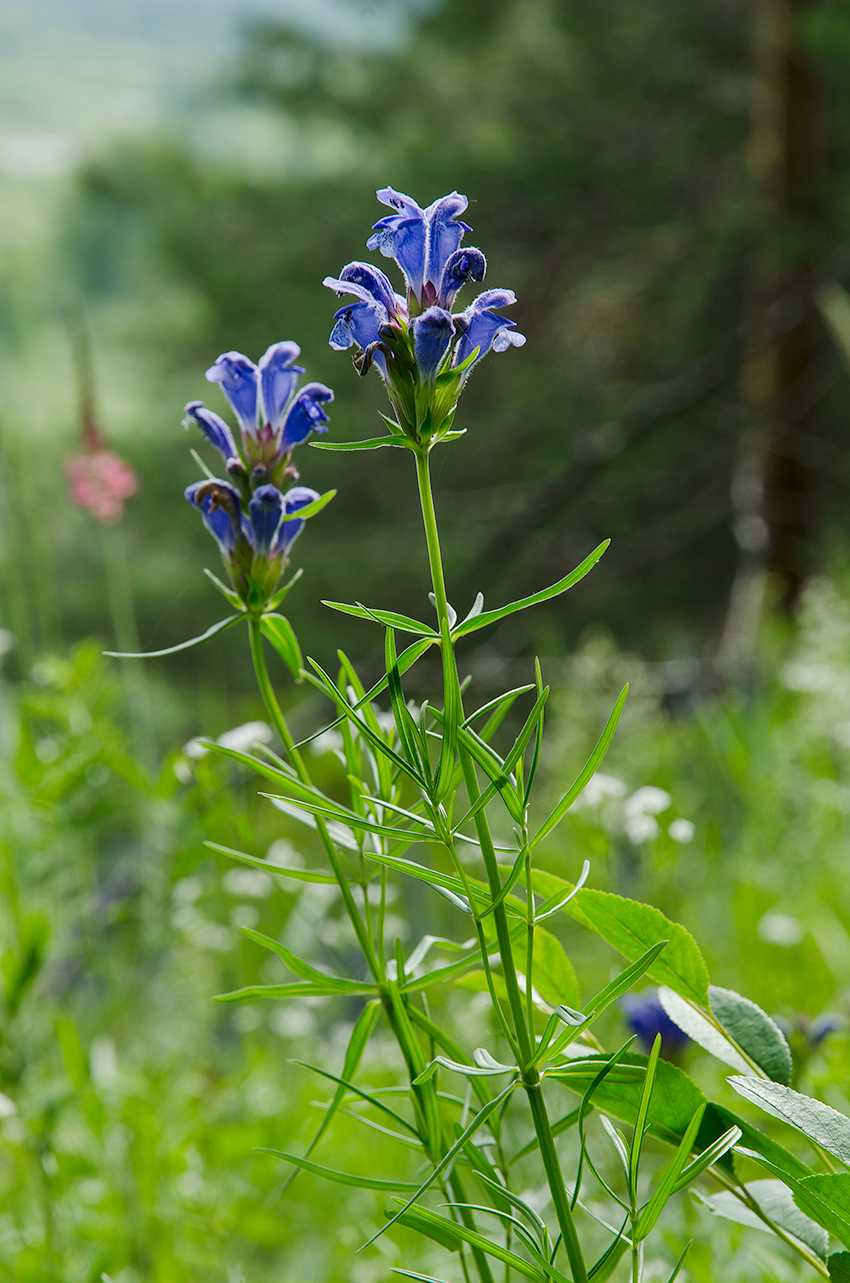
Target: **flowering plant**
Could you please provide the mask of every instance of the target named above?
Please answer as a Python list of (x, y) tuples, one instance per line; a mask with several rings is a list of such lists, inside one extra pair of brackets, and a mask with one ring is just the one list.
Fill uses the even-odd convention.
[[(352, 998), (361, 1005), (339, 1073), (307, 1065), (334, 1087), (323, 1119), (303, 1154), (279, 1153), (290, 1167), (392, 1198), (374, 1241), (397, 1222), (420, 1233), (442, 1251), (435, 1269), (490, 1283), (501, 1266), (505, 1278), (581, 1283), (610, 1279), (625, 1256), (633, 1283), (643, 1278), (646, 1244), (670, 1198), (707, 1173), (723, 1190), (710, 1204), (721, 1216), (759, 1218), (824, 1278), (839, 1277), (840, 1253), (827, 1262), (828, 1232), (850, 1248), (847, 1182), (832, 1160), (850, 1168), (850, 1118), (791, 1089), (792, 1060), (784, 1034), (755, 1003), (710, 983), (701, 953), (690, 934), (653, 907), (588, 887), (589, 865), (555, 874), (539, 867), (539, 850), (598, 773), (627, 696), (623, 689), (591, 754), (553, 809), (540, 812), (535, 793), (549, 690), (536, 663), (533, 680), (471, 709), (456, 650), (470, 634), (573, 588), (603, 555), (604, 543), (558, 583), (486, 612), (480, 592), (463, 619), (448, 601), (430, 475), (432, 448), (458, 435), (452, 422), (463, 383), (484, 355), (525, 341), (497, 310), (515, 300), (510, 290), (486, 290), (460, 314), (450, 311), (462, 285), (484, 279), (484, 254), (461, 246), (466, 199), (455, 192), (426, 208), (387, 187), (377, 195), (395, 211), (377, 222), (367, 245), (396, 260), (405, 277), (404, 298), (373, 264), (353, 262), (326, 285), (355, 299), (337, 311), (330, 345), (355, 348), (360, 372), (376, 366), (390, 397), (389, 434), (357, 443), (313, 442), (328, 450), (399, 447), (413, 451), (431, 574), (432, 622), (360, 604), (325, 603), (383, 627), (387, 671), (368, 691), (345, 654), (336, 680), (313, 659), (304, 666), (290, 625), (275, 624), (276, 584), (302, 522), (324, 502), (300, 487), (283, 492), (293, 446), (324, 426), (329, 390), (310, 384), (293, 398), (295, 345), (275, 344), (256, 367), (235, 352), (220, 358), (206, 377), (221, 383), (241, 425), (242, 452), (223, 421), (195, 401), (186, 412), (224, 457), (229, 482), (210, 477), (187, 491), (219, 543), (234, 591), (219, 585), (239, 611), (203, 636), (248, 617), (257, 680), (284, 754), (210, 742), (205, 747), (245, 765), (274, 786), (273, 805), (317, 836), (327, 868), (288, 868), (240, 851), (226, 854), (287, 880), (337, 883), (363, 959), (350, 975), (330, 974), (248, 927), (245, 934), (280, 958), (296, 979), (221, 995), (220, 1000)], [(340, 729), (343, 773), (333, 794), (316, 787), (281, 710), (266, 665), (262, 636), (272, 641), (296, 675), (310, 681), (330, 702), (336, 718), (310, 738)], [(796, 1127), (828, 1155), (828, 1172), (817, 1171), (720, 1103), (709, 1100), (686, 1072), (661, 1056), (664, 1036), (680, 1050), (685, 1036), (737, 1071), (728, 1083), (745, 1099)], [(418, 1162), (412, 1180), (338, 1171), (312, 1159), (344, 1101), (357, 1106), (362, 1124), (392, 1135)], [(410, 952), (389, 935), (389, 876), (415, 879), (449, 902), (461, 925), (462, 941), (425, 936)], [(625, 968), (595, 995), (582, 997), (577, 974), (551, 927), (563, 913), (602, 938), (625, 958)], [(397, 1041), (406, 1067), (408, 1108), (402, 1114), (358, 1077), (364, 1050), (382, 1017)], [(483, 990), (493, 1011), (490, 1045), (474, 1048), (430, 1006), (447, 984)], [(606, 1049), (593, 1028), (606, 1011), (646, 979), (658, 986), (657, 998), (629, 1003), (630, 1019), (648, 1043), (648, 1054)], [(411, 707), (402, 685), (406, 671), (432, 649), (442, 657), (443, 690), (436, 702)], [(621, 1171), (608, 1180), (591, 1155), (592, 1114)], [(531, 704), (517, 735), (504, 745), (500, 731), (510, 710), (523, 698)], [(647, 1136), (673, 1148), (659, 1170), (646, 1174)], [(563, 1088), (575, 1093), (578, 1103), (553, 1121), (550, 1105)], [(533, 1163), (545, 1178), (546, 1204), (528, 1195)], [(640, 816), (651, 819), (667, 799), (642, 791)], [(556, 1137), (574, 1137), (570, 1177)], [(393, 719), (379, 718), (373, 701), (387, 691)], [(592, 1179), (607, 1213), (581, 1196)], [(396, 1275), (437, 1283), (435, 1276), (399, 1266)], [(746, 1163), (766, 1171), (770, 1181), (747, 1181)], [(688, 1252), (687, 1245), (666, 1277), (673, 1283)], [(435, 949), (449, 953), (449, 961), (425, 963)], [(439, 1209), (424, 1201), (432, 1189), (442, 1195)], [(414, 638), (399, 654), (396, 634)], [(632, 1129), (628, 1140), (611, 1117)]]

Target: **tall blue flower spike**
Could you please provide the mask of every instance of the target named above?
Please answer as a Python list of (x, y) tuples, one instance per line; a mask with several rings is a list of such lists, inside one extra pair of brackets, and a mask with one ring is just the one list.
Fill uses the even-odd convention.
[[(219, 383), (240, 424), (241, 450), (228, 424), (199, 400), (186, 405), (184, 427), (197, 426), (208, 442), (223, 455), (228, 481), (214, 478), (188, 486), (184, 497), (201, 512), (207, 527), (216, 540), (233, 584), (246, 606), (269, 601), (287, 563), (289, 549), (305, 523), (305, 518), (295, 515), (321, 498), (316, 491), (302, 486), (284, 487), (299, 476), (291, 461), (292, 451), (315, 433), (327, 433), (328, 407), (335, 397), (331, 389), (315, 381), (295, 390), (304, 368), (296, 363), (301, 349), (291, 340), (272, 344), (256, 365), (239, 352), (223, 353), (205, 375), (210, 382)], [(376, 289), (384, 283), (387, 302), (393, 305), (392, 289), (384, 274), (364, 263), (365, 274), (374, 273)]]
[(366, 246), (396, 261), (404, 276), (407, 294), (401, 298), (380, 268), (358, 260), (347, 265), (337, 277), (326, 277), (323, 284), (338, 294), (353, 298), (336, 312), (329, 343), (337, 351), (355, 346), (354, 365), (364, 375), (373, 362), (383, 377), (397, 420), (394, 431), (418, 443), (441, 439), (449, 432), (458, 396), (472, 368), (490, 351), (500, 352), (525, 343), (514, 322), (497, 311), (516, 302), (512, 290), (498, 289), (484, 291), (463, 312), (451, 313), (463, 285), (483, 281), (488, 263), (480, 249), (460, 245), (469, 226), (459, 218), (469, 206), (466, 197), (454, 191), (423, 209), (410, 197), (389, 187), (377, 191), (378, 199), (393, 211), (376, 222)]

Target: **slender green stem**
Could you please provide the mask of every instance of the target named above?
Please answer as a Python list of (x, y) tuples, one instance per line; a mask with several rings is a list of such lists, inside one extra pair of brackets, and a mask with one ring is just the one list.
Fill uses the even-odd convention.
[[(533, 1121), (556, 1215), (575, 1283), (587, 1283), (588, 1276), (561, 1170), (537, 1070), (529, 1066), (533, 1055), (533, 1033), (527, 1025), (515, 967), (506, 910), (503, 902), (494, 911), (494, 921), (510, 1008), (520, 1052), (520, 1063)], [(431, 484), (428, 453), (424, 450), (417, 454), (417, 476), (435, 600), (441, 631), (448, 616), (447, 598)], [(473, 817), (492, 897), (496, 898), (502, 888), (496, 853), (483, 807)], [(480, 795), (475, 763), (459, 746), (459, 754), (470, 806), (474, 806)], [(447, 679), (458, 683), (454, 649), (444, 641), (444, 669)]]
[[(294, 741), (276, 697), (268, 672), (263, 651), (261, 623), (258, 617), (250, 616), (250, 635), (251, 649), (257, 681), (269, 716), (293, 767), (302, 783), (309, 785), (313, 782), (299, 752), (294, 746)], [(354, 898), (351, 887), (339, 856), (324, 820), (317, 816), (317, 832), (341, 891), (346, 908), (369, 968), (375, 979), (380, 982), (384, 977), (375, 950), (373, 941)]]
[(542, 1085), (536, 1070), (531, 1070), (526, 1078), (525, 1084), (533, 1121), (556, 1215), (575, 1283), (587, 1283), (588, 1277), (584, 1260), (562, 1174), (542, 1091)]

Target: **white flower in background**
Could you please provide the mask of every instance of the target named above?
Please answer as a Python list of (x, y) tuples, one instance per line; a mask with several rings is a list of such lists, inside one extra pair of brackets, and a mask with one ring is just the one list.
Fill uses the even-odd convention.
[(598, 805), (606, 799), (621, 797), (626, 793), (627, 786), (623, 781), (613, 776), (597, 771), (590, 779), (582, 792), (569, 809), (573, 810)]
[(763, 941), (788, 948), (800, 943), (804, 938), (806, 933), (802, 923), (792, 916), (777, 912), (768, 912), (760, 920), (757, 927), (757, 933)]
[[(216, 741), (220, 746), (239, 752), (246, 752), (256, 745), (270, 743), (273, 737), (272, 728), (262, 721), (252, 721), (226, 731)], [(191, 759), (200, 759), (209, 751), (207, 745), (198, 738), (189, 741), (183, 748), (184, 756)]]
[(343, 738), (341, 733), (334, 729), (329, 729), (319, 734), (311, 742), (310, 748), (313, 755), (320, 756), (330, 753), (340, 754), (343, 749)]
[(660, 827), (654, 816), (668, 808), (672, 800), (670, 795), (664, 790), (654, 786), (644, 786), (627, 798), (624, 804), (624, 821), (626, 833), (630, 841), (637, 844), (654, 839), (660, 832)]
[(270, 876), (261, 870), (246, 868), (232, 868), (225, 873), (223, 879), (223, 886), (229, 894), (240, 897), (246, 896), (250, 897), (263, 898), (271, 894), (274, 889), (274, 884)]
[(640, 813), (625, 818), (625, 830), (630, 841), (636, 845), (656, 838), (660, 832), (660, 827), (657, 821), (653, 816)]
[(245, 752), (259, 744), (269, 744), (272, 739), (272, 729), (263, 721), (252, 721), (233, 728), (219, 736), (217, 742), (220, 746), (239, 752)]
[(668, 834), (675, 841), (684, 844), (691, 843), (695, 834), (695, 825), (690, 821), (684, 818), (677, 818), (668, 826)]

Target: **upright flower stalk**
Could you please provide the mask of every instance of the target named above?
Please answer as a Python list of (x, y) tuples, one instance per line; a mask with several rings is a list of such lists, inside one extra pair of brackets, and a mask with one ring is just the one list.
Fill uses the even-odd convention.
[[(398, 1221), (458, 1255), (465, 1282), (495, 1283), (493, 1262), (534, 1283), (605, 1283), (629, 1253), (632, 1283), (642, 1283), (645, 1243), (669, 1198), (706, 1172), (826, 1279), (832, 1274), (822, 1258), (762, 1207), (726, 1157), (747, 1131), (747, 1154), (795, 1191), (805, 1191), (804, 1166), (736, 1116), (709, 1102), (683, 1071), (662, 1059), (660, 1035), (648, 1056), (604, 1050), (590, 1029), (597, 1018), (645, 978), (660, 986), (657, 999), (669, 1020), (750, 1076), (729, 1081), (740, 1094), (784, 1117), (768, 1088), (788, 1089), (792, 1060), (781, 1030), (741, 996), (709, 986), (705, 964), (692, 937), (653, 908), (585, 888), (589, 864), (572, 883), (536, 867), (534, 852), (566, 816), (603, 761), (627, 696), (623, 689), (589, 759), (542, 823), (532, 826), (531, 798), (540, 759), (547, 691), (537, 664), (534, 682), (498, 696), (467, 715), (454, 651), (458, 640), (572, 588), (597, 563), (607, 541), (557, 583), (487, 612), (480, 593), (463, 620), (448, 601), (430, 473), (430, 452), (460, 434), (453, 426), (459, 394), (483, 357), (525, 343), (501, 309), (516, 301), (510, 290), (487, 289), (459, 312), (455, 302), (462, 288), (483, 281), (487, 265), (481, 250), (464, 246), (466, 198), (454, 192), (425, 208), (389, 187), (377, 194), (391, 212), (377, 221), (366, 246), (397, 262), (403, 276), (403, 294), (374, 263), (354, 261), (324, 284), (351, 299), (336, 312), (329, 343), (338, 350), (353, 346), (357, 370), (377, 369), (389, 396), (388, 434), (361, 442), (313, 441), (325, 449), (395, 447), (413, 451), (437, 623), (355, 603), (324, 603), (384, 628), (386, 672), (368, 691), (342, 651), (336, 680), (311, 658), (305, 666), (292, 625), (278, 610), (298, 575), (280, 587), (296, 536), (330, 498), (301, 486), (291, 459), (294, 448), (326, 430), (330, 388), (310, 383), (297, 392), (299, 348), (291, 342), (273, 344), (256, 365), (237, 352), (225, 353), (206, 374), (223, 389), (238, 423), (239, 446), (229, 424), (198, 401), (186, 406), (186, 418), (222, 456), (226, 478), (209, 475), (185, 492), (217, 541), (231, 586), (215, 581), (235, 612), (178, 650), (246, 621), (257, 682), (285, 755), (244, 753), (217, 743), (208, 746), (273, 782), (279, 809), (316, 832), (366, 963), (359, 975), (333, 976), (256, 931), (248, 934), (284, 962), (299, 983), (258, 986), (219, 996), (220, 1002), (254, 998), (337, 997), (362, 1001), (339, 1074), (322, 1074), (337, 1086), (305, 1153), (277, 1155), (293, 1166), (287, 1185), (302, 1168), (348, 1185), (359, 1178), (318, 1165), (311, 1157), (349, 1093), (379, 1113), (378, 1129), (417, 1149), (425, 1160), (413, 1196), (395, 1199), (373, 1241)], [(264, 639), (270, 641), (297, 681), (308, 680), (333, 704), (339, 729), (346, 803), (316, 788), (288, 727), (266, 665)], [(426, 936), (407, 955), (400, 939), (387, 949), (387, 880), (390, 873), (413, 877), (446, 898), (475, 937), (462, 944)], [(510, 1061), (483, 1047), (470, 1051), (431, 1013), (429, 989), (466, 977), (486, 986)], [(557, 938), (541, 924), (563, 911), (595, 930), (627, 959), (624, 971), (582, 1005), (576, 976)], [(382, 1013), (398, 1043), (408, 1074), (410, 1118), (356, 1080), (366, 1047)], [(589, 1172), (613, 1207), (610, 1242), (588, 1266), (574, 1215)], [(601, 1119), (622, 1169), (618, 1191), (599, 1174), (586, 1148), (587, 1117), (594, 1106), (632, 1126), (631, 1140)], [(443, 706), (409, 704), (402, 685), (405, 672), (433, 647), (442, 656)], [(513, 1164), (537, 1154), (548, 1185), (558, 1233), (511, 1183)], [(519, 1090), (527, 1097), (535, 1137), (509, 1158), (502, 1119)], [(650, 1129), (675, 1148), (642, 1202), (644, 1137)], [(534, 704), (505, 754), (494, 747), (498, 727), (520, 696)], [(578, 1093), (581, 1104), (552, 1125), (543, 1092), (551, 1080)], [(568, 1191), (554, 1137), (574, 1126), (580, 1153)], [(511, 823), (513, 846), (496, 846), (490, 822), (490, 806), (502, 808)], [(442, 848), (452, 861), (452, 874), (406, 855), (410, 848)], [(437, 1087), (443, 1073), (466, 1079), (466, 1100)], [(278, 876), (327, 882), (327, 873), (275, 866)], [(368, 1176), (364, 1187), (397, 1193), (412, 1186)], [(811, 1134), (829, 1151), (820, 1101)], [(450, 961), (425, 968), (425, 957), (436, 947), (450, 950)], [(421, 1203), (431, 1188), (441, 1192), (445, 1215)], [(385, 693), (392, 706), (391, 726), (374, 704)], [(250, 866), (270, 867), (255, 855), (227, 851)], [(468, 1181), (482, 1189), (486, 1204), (469, 1202)], [(471, 873), (468, 851), (480, 858), (481, 878)], [(421, 1280), (432, 1276), (398, 1267), (394, 1273)], [(686, 1246), (667, 1282), (674, 1283), (687, 1253)], [(415, 639), (398, 653), (396, 633)]]
[[(512, 291), (492, 288), (479, 295), (462, 314), (448, 311), (464, 283), (483, 281), (487, 265), (481, 250), (459, 246), (468, 226), (458, 220), (469, 202), (456, 192), (423, 209), (412, 199), (386, 187), (377, 198), (398, 212), (378, 220), (367, 245), (396, 261), (405, 278), (406, 297), (396, 294), (388, 278), (377, 268), (359, 261), (346, 266), (337, 278), (326, 278), (324, 284), (338, 293), (353, 293), (358, 301), (337, 311), (330, 342), (337, 349), (356, 344), (355, 364), (362, 374), (374, 363), (384, 381), (396, 419), (387, 425), (413, 448), (444, 668), (444, 709), (449, 709), (452, 691), (456, 693), (458, 720), (464, 718), (449, 609), (430, 474), (430, 451), (450, 434), (459, 396), (473, 367), (492, 349), (498, 352), (526, 343), (513, 322), (496, 311), (517, 301)], [(484, 806), (477, 807), (474, 823), (491, 897), (496, 906), (492, 911), (513, 1033), (511, 1041), (526, 1093), (561, 1234), (575, 1283), (586, 1283), (588, 1277), (552, 1135), (534, 1055), (534, 1024), (520, 989), (495, 848)], [(476, 807), (481, 797), (475, 761), (461, 743), (458, 753), (470, 808)], [(475, 920), (484, 959), (488, 953), (480, 919)], [(529, 961), (533, 956), (533, 921), (529, 929)], [(530, 994), (533, 976), (528, 965), (525, 983)], [(444, 746), (449, 729), (443, 725)]]

